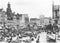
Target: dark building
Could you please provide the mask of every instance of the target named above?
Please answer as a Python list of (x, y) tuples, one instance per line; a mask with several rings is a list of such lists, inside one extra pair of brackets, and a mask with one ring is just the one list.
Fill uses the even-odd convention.
[(59, 18), (59, 13), (60, 5), (54, 5), (53, 3), (52, 7), (52, 11), (53, 15), (52, 14), (53, 18), (52, 16), (53, 19)]
[(12, 13), (11, 7), (9, 2), (8, 4), (7, 7), (7, 13), (6, 11), (7, 15), (7, 20), (13, 20)]
[(25, 25), (28, 25), (29, 23), (29, 17), (25, 17)]
[(60, 17), (60, 13), (59, 15), (60, 11), (59, 8), (60, 10), (60, 5), (54, 5), (54, 4), (53, 2), (52, 9), (52, 14), (53, 12), (52, 16), (54, 17), (52, 17), (57, 25), (58, 23), (58, 21)]
[(15, 14), (17, 20), (21, 19), (20, 18), (19, 19), (20, 15), (18, 12), (16, 16)]

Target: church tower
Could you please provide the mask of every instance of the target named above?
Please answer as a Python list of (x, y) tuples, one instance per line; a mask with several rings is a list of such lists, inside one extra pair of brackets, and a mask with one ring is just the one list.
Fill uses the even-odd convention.
[(13, 19), (12, 16), (12, 12), (11, 7), (9, 2), (8, 1), (7, 10), (7, 18), (8, 20), (12, 20)]

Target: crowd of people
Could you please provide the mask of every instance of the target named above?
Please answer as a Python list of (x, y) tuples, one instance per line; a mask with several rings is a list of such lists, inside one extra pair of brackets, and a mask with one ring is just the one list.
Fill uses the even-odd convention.
[[(22, 40), (25, 37), (26, 40), (23, 40), (24, 42), (28, 42), (29, 43), (33, 42), (34, 40), (37, 40), (34, 42), (39, 43), (39, 38), (40, 36), (37, 37), (38, 34), (41, 33), (40, 31), (32, 31), (30, 30), (30, 33), (29, 33), (26, 31), (23, 32), (20, 30), (21, 32), (20, 33), (18, 29), (15, 29), (15, 27), (8, 27), (6, 26), (6, 27), (2, 27), (3, 28), (2, 31), (0, 30), (0, 38), (1, 40), (0, 41), (5, 41), (9, 43), (13, 43), (13, 42), (15, 43), (15, 42), (17, 43), (17, 42), (21, 42)], [(45, 29), (43, 29), (43, 27), (42, 27), (42, 31), (45, 31), (45, 32), (49, 33), (49, 30), (50, 32), (55, 33), (58, 32), (58, 26), (56, 25), (55, 24), (53, 25), (50, 23), (49, 25), (45, 26)], [(26, 37), (29, 37), (26, 39)], [(21, 33), (23, 33), (21, 34)], [(29, 39), (27, 40), (27, 39)], [(30, 27), (29, 27), (30, 28)], [(21, 39), (21, 40), (20, 39)], [(20, 40), (20, 41), (19, 41)]]
[[(22, 32), (22, 30), (19, 31), (19, 29), (15, 29), (15, 27), (8, 27), (8, 26), (3, 27), (3, 26), (0, 26), (1, 28), (0, 28), (0, 41), (4, 41), (9, 43), (17, 43), (17, 42), (22, 42), (22, 41), (27, 43), (28, 42), (29, 43), (29, 42), (33, 42), (37, 38), (37, 32), (36, 31), (35, 32), (32, 32), (31, 30), (29, 34), (27, 31), (24, 31)], [(24, 40), (24, 37), (26, 40)], [(36, 41), (38, 43), (38, 41)], [(20, 31), (21, 31), (21, 32)], [(35, 33), (36, 33), (36, 34)], [(23, 40), (22, 39), (23, 39)]]

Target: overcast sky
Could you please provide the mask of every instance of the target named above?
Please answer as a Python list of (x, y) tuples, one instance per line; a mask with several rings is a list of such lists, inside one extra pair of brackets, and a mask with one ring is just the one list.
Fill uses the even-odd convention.
[(5, 0), (0, 0), (0, 8), (4, 7), (3, 8), (5, 11), (7, 7), (7, 3), (10, 2), (12, 11), (17, 13), (24, 14), (28, 14), (31, 19), (31, 17), (34, 18), (36, 17), (37, 18), (41, 15), (46, 15), (44, 16), (51, 17), (52, 15), (52, 5), (53, 1), (54, 1), (54, 4), (58, 4), (56, 5), (60, 4), (60, 0)]

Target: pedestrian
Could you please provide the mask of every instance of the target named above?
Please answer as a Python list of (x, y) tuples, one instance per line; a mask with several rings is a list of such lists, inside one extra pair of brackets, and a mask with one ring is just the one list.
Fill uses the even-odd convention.
[(40, 36), (38, 36), (38, 40), (37, 38), (36, 43), (39, 43), (39, 40)]
[(12, 41), (12, 37), (10, 35), (10, 38), (8, 40), (9, 43)]
[(36, 43), (36, 38), (34, 37), (32, 37), (30, 41), (32, 43)]

